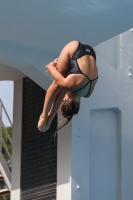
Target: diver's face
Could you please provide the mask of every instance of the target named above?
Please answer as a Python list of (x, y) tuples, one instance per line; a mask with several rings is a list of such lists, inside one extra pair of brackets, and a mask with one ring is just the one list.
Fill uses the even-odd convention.
[(70, 92), (66, 93), (66, 94), (63, 99), (65, 101), (70, 101), (71, 99), (71, 95), (68, 93)]
[(65, 101), (69, 101), (74, 100), (78, 102), (80, 101), (80, 98), (73, 93), (69, 91), (68, 91), (64, 97), (63, 100)]

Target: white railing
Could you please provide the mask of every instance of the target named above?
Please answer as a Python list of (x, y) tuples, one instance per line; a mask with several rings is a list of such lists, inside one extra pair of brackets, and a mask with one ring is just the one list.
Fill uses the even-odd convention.
[[(12, 139), (9, 133), (8, 132), (8, 131), (4, 124), (3, 120), (3, 116), (7, 116), (6, 117), (8, 120), (11, 127), (12, 127), (12, 123), (8, 114), (0, 98), (0, 171), (9, 190), (11, 191), (11, 166), (9, 166), (7, 161), (4, 156), (2, 152), (2, 147), (4, 148), (4, 152), (5, 151), (8, 158), (8, 161), (12, 162), (12, 157), (10, 151), (9, 151), (7, 146), (4, 140), (3, 135), (2, 133), (6, 134), (6, 136), (8, 139), (12, 147)], [(6, 196), (3, 195), (3, 199), (6, 200)]]

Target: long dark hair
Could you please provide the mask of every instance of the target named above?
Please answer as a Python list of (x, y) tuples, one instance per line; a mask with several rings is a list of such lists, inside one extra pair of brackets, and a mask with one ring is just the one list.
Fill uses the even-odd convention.
[(54, 133), (55, 134), (63, 127), (72, 119), (73, 115), (78, 114), (80, 106), (80, 102), (74, 101), (75, 100), (71, 100), (69, 101), (62, 101), (61, 105), (60, 106), (60, 114), (62, 118), (66, 119), (66, 122), (57, 129)]

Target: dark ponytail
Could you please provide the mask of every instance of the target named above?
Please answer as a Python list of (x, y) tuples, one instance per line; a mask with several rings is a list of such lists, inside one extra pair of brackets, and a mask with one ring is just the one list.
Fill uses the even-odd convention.
[(76, 101), (72, 100), (68, 101), (62, 101), (60, 108), (60, 114), (62, 117), (62, 118), (66, 119), (66, 122), (57, 129), (54, 133), (55, 134), (62, 128), (72, 119), (73, 115), (78, 114), (80, 106), (80, 103)]

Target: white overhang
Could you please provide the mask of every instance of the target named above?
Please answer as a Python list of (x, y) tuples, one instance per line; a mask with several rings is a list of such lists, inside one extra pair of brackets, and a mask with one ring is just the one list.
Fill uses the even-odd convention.
[[(82, 42), (85, 42), (93, 46), (93, 47), (131, 28), (133, 24), (133, 14), (132, 10), (133, 6), (133, 1), (131, 0), (116, 1), (106, 0), (87, 0), (65, 1), (59, 0), (55, 1), (33, 0), (28, 0), (19, 1), (15, 0), (7, 2), (0, 0), (0, 75), (0, 80), (8, 79), (10, 71), (9, 72), (5, 68), (5, 66), (11, 67), (13, 75), (9, 78), (16, 81), (19, 77), (28, 76), (40, 85), (46, 89), (51, 81), (50, 76), (45, 71), (44, 66), (53, 59), (57, 57), (65, 44), (72, 40), (78, 40)], [(46, 81), (39, 81), (42, 77)], [(44, 82), (47, 83), (44, 87)], [(6, 71), (7, 71), (7, 78), (6, 75)]]

